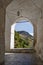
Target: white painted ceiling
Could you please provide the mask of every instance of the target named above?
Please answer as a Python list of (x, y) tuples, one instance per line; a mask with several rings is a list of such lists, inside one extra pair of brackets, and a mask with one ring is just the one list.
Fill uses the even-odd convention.
[(17, 17), (18, 19), (17, 12), (18, 11), (20, 11), (20, 16), (26, 17), (30, 19), (37, 19), (41, 17), (43, 12), (43, 0), (13, 0), (8, 6), (6, 9), (6, 12), (7, 16), (10, 21), (14, 21)]

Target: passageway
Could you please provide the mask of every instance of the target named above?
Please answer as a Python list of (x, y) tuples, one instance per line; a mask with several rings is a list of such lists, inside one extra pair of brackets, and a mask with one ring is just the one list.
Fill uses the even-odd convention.
[(5, 65), (43, 65), (43, 62), (39, 59), (35, 53), (5, 53)]
[[(43, 61), (42, 63), (43, 59), (43, 0), (0, 0), (0, 65), (43, 65)], [(25, 53), (24, 53), (24, 50), (22, 49), (21, 48), (20, 51), (21, 52), (21, 50), (23, 51), (22, 53), (16, 53), (14, 52), (17, 50), (17, 52), (19, 51), (16, 49), (11, 49), (10, 48), (11, 31), (11, 25), (12, 25), (17, 22), (21, 20), (24, 20), (31, 21), (32, 25), (33, 23), (34, 31), (34, 41), (33, 45), (34, 43), (33, 47), (36, 52), (37, 53), (31, 53), (33, 52), (29, 53), (26, 53), (26, 52), (30, 52), (28, 51), (29, 49), (27, 51), (27, 48)], [(5, 53), (8, 52), (10, 53), (5, 54), (5, 57), (4, 54)], [(39, 58), (40, 56), (40, 60)]]

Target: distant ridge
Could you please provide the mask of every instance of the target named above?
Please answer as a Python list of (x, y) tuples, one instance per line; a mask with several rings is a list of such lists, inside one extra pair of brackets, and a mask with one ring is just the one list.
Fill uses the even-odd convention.
[(25, 31), (15, 31), (17, 32), (21, 35), (25, 37), (25, 38), (29, 38), (28, 37), (32, 39), (33, 39), (33, 36), (27, 32)]

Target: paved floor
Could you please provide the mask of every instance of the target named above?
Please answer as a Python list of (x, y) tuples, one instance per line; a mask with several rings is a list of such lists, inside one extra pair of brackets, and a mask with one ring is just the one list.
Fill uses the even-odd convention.
[(43, 65), (43, 62), (40, 60), (39, 59), (36, 55), (37, 54), (29, 53), (13, 53), (9, 54), (11, 53), (6, 53), (5, 56), (5, 65)]

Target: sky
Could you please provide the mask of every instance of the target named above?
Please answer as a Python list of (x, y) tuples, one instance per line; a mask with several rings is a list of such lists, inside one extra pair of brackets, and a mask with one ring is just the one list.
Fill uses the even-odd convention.
[(24, 20), (22, 21), (21, 21), (18, 23), (16, 23), (15, 28), (16, 31), (25, 31), (29, 33), (33, 36), (33, 26), (31, 22), (28, 22)]

